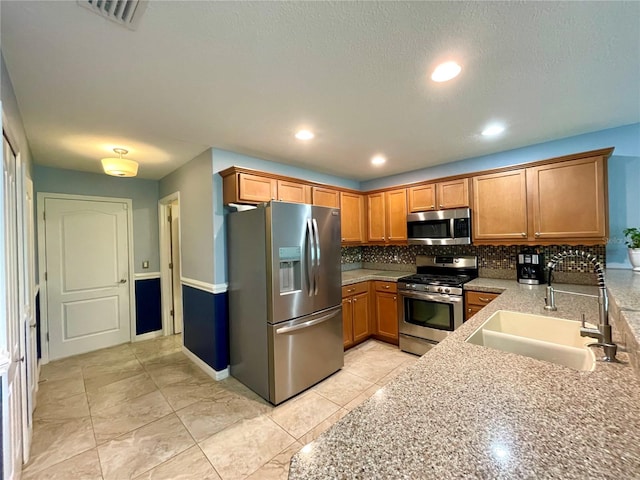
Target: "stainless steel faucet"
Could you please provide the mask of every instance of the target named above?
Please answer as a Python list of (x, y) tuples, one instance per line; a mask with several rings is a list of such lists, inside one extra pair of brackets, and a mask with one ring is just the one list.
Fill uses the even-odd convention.
[[(582, 325), (580, 331), (580, 336), (596, 338), (599, 341), (588, 345), (602, 347), (604, 351), (603, 361), (612, 362), (616, 361), (617, 346), (612, 339), (612, 330), (608, 318), (608, 298), (605, 283), (604, 271), (600, 263), (595, 256), (582, 251), (574, 250), (568, 250), (554, 255), (547, 265), (549, 270), (548, 283), (546, 289), (545, 305), (544, 310), (556, 311), (555, 298), (555, 291), (551, 284), (552, 273), (557, 264), (568, 258), (580, 257), (586, 259), (592, 264), (597, 277), (599, 291), (598, 295), (599, 311), (599, 323), (597, 328), (589, 328), (585, 326), (584, 314), (582, 318)], [(562, 293), (577, 295), (582, 295), (572, 292), (567, 292), (563, 291)]]

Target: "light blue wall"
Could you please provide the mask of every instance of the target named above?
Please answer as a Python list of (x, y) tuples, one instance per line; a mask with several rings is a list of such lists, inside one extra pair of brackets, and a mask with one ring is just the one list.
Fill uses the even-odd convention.
[[(158, 233), (158, 181), (133, 178), (118, 178), (102, 174), (98, 174), (34, 165), (34, 189), (38, 192), (58, 193), (105, 197), (127, 198), (132, 199), (133, 218), (134, 254), (135, 273), (158, 272), (160, 268), (159, 264)], [(142, 269), (142, 260), (149, 260), (150, 264), (149, 269)]]
[(180, 192), (180, 209), (181, 273), (182, 277), (209, 283), (214, 283), (213, 231), (212, 178), (211, 149), (207, 149), (195, 158), (160, 180), (160, 199), (176, 192)]
[(607, 246), (607, 268), (630, 268), (621, 229), (631, 226), (640, 227), (640, 123), (630, 125), (604, 130), (484, 156), (368, 181), (361, 184), (362, 191), (372, 190), (402, 184), (410, 183), (530, 162), (586, 151), (610, 147), (616, 147), (608, 163), (610, 240)]
[(360, 186), (359, 182), (316, 172), (292, 166), (248, 156), (229, 151), (218, 149), (213, 149), (212, 155), (213, 173), (213, 204), (214, 226), (214, 243), (215, 267), (214, 276), (216, 284), (223, 284), (227, 282), (226, 261), (226, 234), (224, 224), (224, 217), (225, 211), (222, 198), (222, 177), (217, 173), (231, 166), (236, 166), (270, 172), (276, 174), (298, 178), (309, 181), (358, 190)]

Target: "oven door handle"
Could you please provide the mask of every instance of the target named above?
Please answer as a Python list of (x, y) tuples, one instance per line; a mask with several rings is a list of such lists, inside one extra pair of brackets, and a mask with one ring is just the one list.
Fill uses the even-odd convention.
[(401, 290), (398, 293), (404, 298), (409, 298), (418, 300), (433, 301), (438, 303), (442, 303), (453, 304), (462, 303), (463, 299), (461, 296), (453, 296), (437, 294), (433, 295), (431, 294), (417, 293)]

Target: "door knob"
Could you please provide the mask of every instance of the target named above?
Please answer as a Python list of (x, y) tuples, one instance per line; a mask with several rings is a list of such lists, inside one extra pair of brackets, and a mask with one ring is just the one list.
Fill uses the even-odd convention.
[(126, 283), (128, 281), (126, 280), (128, 279), (124, 278), (120, 280), (119, 283), (122, 284)]

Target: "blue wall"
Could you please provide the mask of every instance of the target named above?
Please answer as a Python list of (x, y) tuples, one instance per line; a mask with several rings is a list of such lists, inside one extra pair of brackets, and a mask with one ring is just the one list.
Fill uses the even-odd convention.
[(640, 123), (630, 125), (594, 132), (489, 155), (467, 159), (447, 164), (364, 182), (361, 185), (362, 190), (371, 190), (396, 185), (421, 181), (541, 160), (581, 152), (615, 146), (614, 152), (608, 163), (609, 193), (609, 213), (610, 239), (607, 245), (607, 268), (630, 268), (622, 232), (624, 228), (632, 226), (640, 227)]
[(162, 329), (161, 302), (161, 293), (160, 278), (153, 278), (149, 279), (139, 279), (135, 281), (136, 322), (136, 334), (139, 335)]
[(189, 326), (185, 325), (183, 334), (184, 344), (188, 349), (215, 370), (220, 371), (225, 369), (229, 364), (229, 341), (227, 293), (215, 294), (188, 286), (183, 285), (183, 317), (189, 319)]

